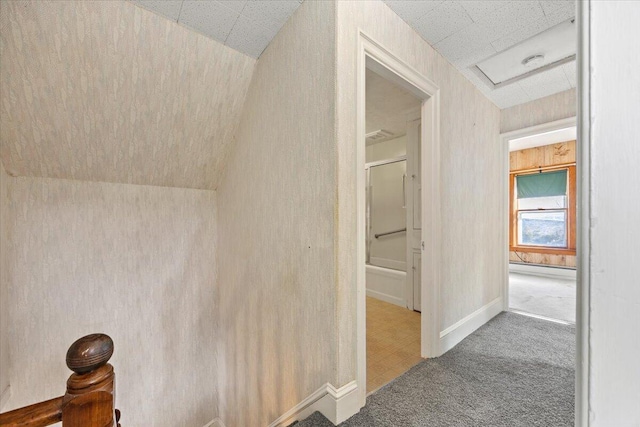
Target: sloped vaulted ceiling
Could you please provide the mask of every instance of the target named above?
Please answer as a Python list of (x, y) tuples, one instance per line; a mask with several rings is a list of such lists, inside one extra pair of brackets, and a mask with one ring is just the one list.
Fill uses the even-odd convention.
[(0, 152), (6, 171), (15, 176), (31, 176), (192, 188), (215, 189), (238, 123), (255, 64), (254, 59), (125, 1), (2, 1), (0, 9)]

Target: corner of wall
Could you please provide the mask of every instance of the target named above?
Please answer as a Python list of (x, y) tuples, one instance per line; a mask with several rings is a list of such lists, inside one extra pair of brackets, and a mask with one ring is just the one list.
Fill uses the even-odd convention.
[(0, 412), (4, 408), (8, 401), (10, 396), (10, 367), (8, 351), (10, 347), (8, 340), (8, 332), (9, 328), (8, 323), (8, 286), (7, 255), (8, 223), (8, 199), (7, 188), (10, 177), (6, 174), (2, 160), (0, 160)]

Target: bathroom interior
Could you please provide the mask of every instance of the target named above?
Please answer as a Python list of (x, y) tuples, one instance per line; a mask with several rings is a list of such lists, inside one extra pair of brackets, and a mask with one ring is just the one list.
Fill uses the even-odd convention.
[(366, 252), (367, 393), (371, 393), (405, 372), (420, 361), (420, 243), (421, 239), (420, 208), (420, 115), (421, 99), (367, 68), (366, 77)]

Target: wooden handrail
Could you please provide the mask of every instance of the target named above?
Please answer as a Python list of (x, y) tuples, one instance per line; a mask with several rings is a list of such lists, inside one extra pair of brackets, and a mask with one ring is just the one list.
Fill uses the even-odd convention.
[(120, 412), (115, 407), (115, 376), (113, 368), (108, 362), (113, 353), (114, 347), (111, 338), (103, 334), (93, 334), (81, 338), (73, 343), (67, 352), (66, 359), (67, 366), (74, 372), (68, 379), (66, 394), (60, 397), (4, 413), (0, 415), (0, 426), (15, 427), (44, 427), (62, 421), (63, 427), (119, 427)]
[(56, 398), (4, 413), (0, 415), (0, 426), (17, 426), (44, 427), (62, 421), (62, 409), (63, 395)]

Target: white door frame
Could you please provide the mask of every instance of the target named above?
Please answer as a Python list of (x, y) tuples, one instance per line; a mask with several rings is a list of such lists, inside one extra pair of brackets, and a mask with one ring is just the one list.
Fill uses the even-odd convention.
[[(592, 0), (577, 1), (578, 38), (577, 55), (577, 118), (566, 119), (577, 127), (576, 159), (577, 163), (577, 196), (578, 200), (577, 221), (578, 234), (576, 243), (577, 255), (576, 336), (575, 404), (575, 427), (589, 427), (590, 423), (589, 413), (590, 409), (590, 314), (590, 274), (591, 270), (590, 259), (591, 180), (591, 147), (590, 70), (590, 10)], [(506, 153), (503, 176), (508, 176), (508, 134), (501, 135), (500, 141)], [(508, 184), (502, 187), (506, 204), (503, 213), (508, 215)], [(502, 245), (506, 254), (502, 257), (508, 265), (508, 236)], [(508, 307), (508, 288), (503, 288), (504, 307)], [(504, 228), (508, 231), (508, 219)], [(504, 273), (508, 276), (508, 266)]]
[(422, 130), (421, 134), (422, 146), (422, 234), (421, 352), (422, 357), (435, 357), (440, 355), (440, 320), (439, 301), (441, 225), (439, 122), (440, 94), (438, 86), (375, 41), (359, 30), (357, 53), (357, 95), (356, 99), (357, 119), (356, 146), (357, 222), (356, 295), (357, 379), (362, 407), (366, 401), (366, 324), (365, 213), (366, 206), (365, 185), (365, 154), (366, 140), (365, 117), (366, 69), (368, 68), (412, 93), (423, 100), (421, 110)]

